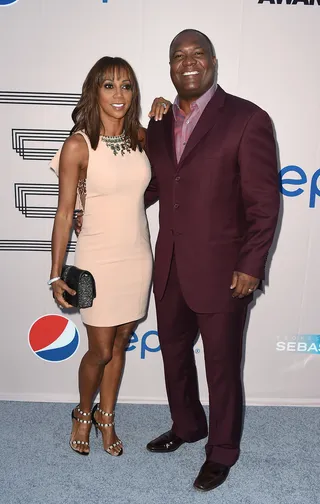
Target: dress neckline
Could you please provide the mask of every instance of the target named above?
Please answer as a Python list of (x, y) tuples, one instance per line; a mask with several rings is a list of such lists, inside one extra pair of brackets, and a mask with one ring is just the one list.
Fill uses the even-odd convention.
[(126, 135), (124, 130), (120, 135), (116, 135), (112, 136), (108, 135), (100, 135), (100, 138), (104, 140), (107, 139), (118, 140), (120, 141), (124, 139)]

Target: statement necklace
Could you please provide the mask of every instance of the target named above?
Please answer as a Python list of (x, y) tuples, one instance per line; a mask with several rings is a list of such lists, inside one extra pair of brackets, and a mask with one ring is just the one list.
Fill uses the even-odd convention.
[(123, 156), (126, 152), (130, 153), (131, 151), (131, 142), (130, 140), (126, 135), (124, 131), (121, 135), (117, 136), (102, 136), (102, 141), (105, 142), (106, 146), (112, 150), (115, 157), (119, 152)]

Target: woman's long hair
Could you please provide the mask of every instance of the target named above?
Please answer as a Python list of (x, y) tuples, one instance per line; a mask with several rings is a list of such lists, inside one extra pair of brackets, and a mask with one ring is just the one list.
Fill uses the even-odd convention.
[(138, 82), (135, 74), (130, 64), (122, 58), (106, 56), (97, 61), (88, 74), (84, 82), (80, 99), (72, 114), (74, 125), (71, 131), (71, 134), (77, 131), (84, 131), (90, 139), (91, 146), (95, 150), (98, 145), (102, 122), (101, 123), (98, 98), (98, 89), (102, 86), (109, 70), (114, 75), (117, 71), (118, 75), (122, 71), (126, 71), (132, 87), (132, 103), (124, 118), (124, 130), (131, 143), (131, 149), (136, 150), (137, 146), (141, 149), (139, 142), (139, 128), (141, 128), (139, 119), (140, 115), (140, 94)]

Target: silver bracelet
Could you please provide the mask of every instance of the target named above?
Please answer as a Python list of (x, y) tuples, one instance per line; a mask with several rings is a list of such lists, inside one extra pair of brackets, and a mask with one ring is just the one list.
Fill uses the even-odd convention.
[(48, 281), (47, 280), (47, 285), (51, 286), (51, 284), (52, 284), (58, 280), (62, 278), (60, 276), (56, 276), (58, 277), (55, 277), (51, 279)]

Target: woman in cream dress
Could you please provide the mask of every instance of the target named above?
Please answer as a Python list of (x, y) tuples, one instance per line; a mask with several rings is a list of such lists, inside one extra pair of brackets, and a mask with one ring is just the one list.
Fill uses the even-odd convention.
[[(150, 165), (143, 148), (143, 133), (139, 121), (140, 104), (138, 84), (133, 70), (129, 64), (120, 58), (104, 57), (98, 61), (90, 71), (84, 83), (80, 100), (72, 115), (75, 125), (70, 136), (52, 161), (51, 166), (59, 175), (59, 202), (52, 235), (52, 255), (51, 284), (57, 304), (65, 308), (70, 307), (63, 297), (63, 291), (73, 292), (60, 277), (71, 227), (77, 194), (80, 198), (84, 211), (82, 228), (76, 248), (75, 265), (92, 273), (96, 283), (96, 297), (91, 308), (81, 309), (81, 316), (88, 333), (88, 350), (81, 362), (79, 370), (80, 403), (72, 412), (72, 431), (70, 441), (71, 448), (82, 455), (89, 454), (89, 436), (92, 424), (102, 433), (104, 448), (109, 454), (119, 456), (123, 451), (122, 443), (114, 431), (114, 407), (124, 363), (125, 349), (137, 323), (146, 313), (152, 270), (152, 257), (144, 203), (144, 194), (151, 177)], [(93, 397), (100, 387), (100, 402), (91, 412)]]

